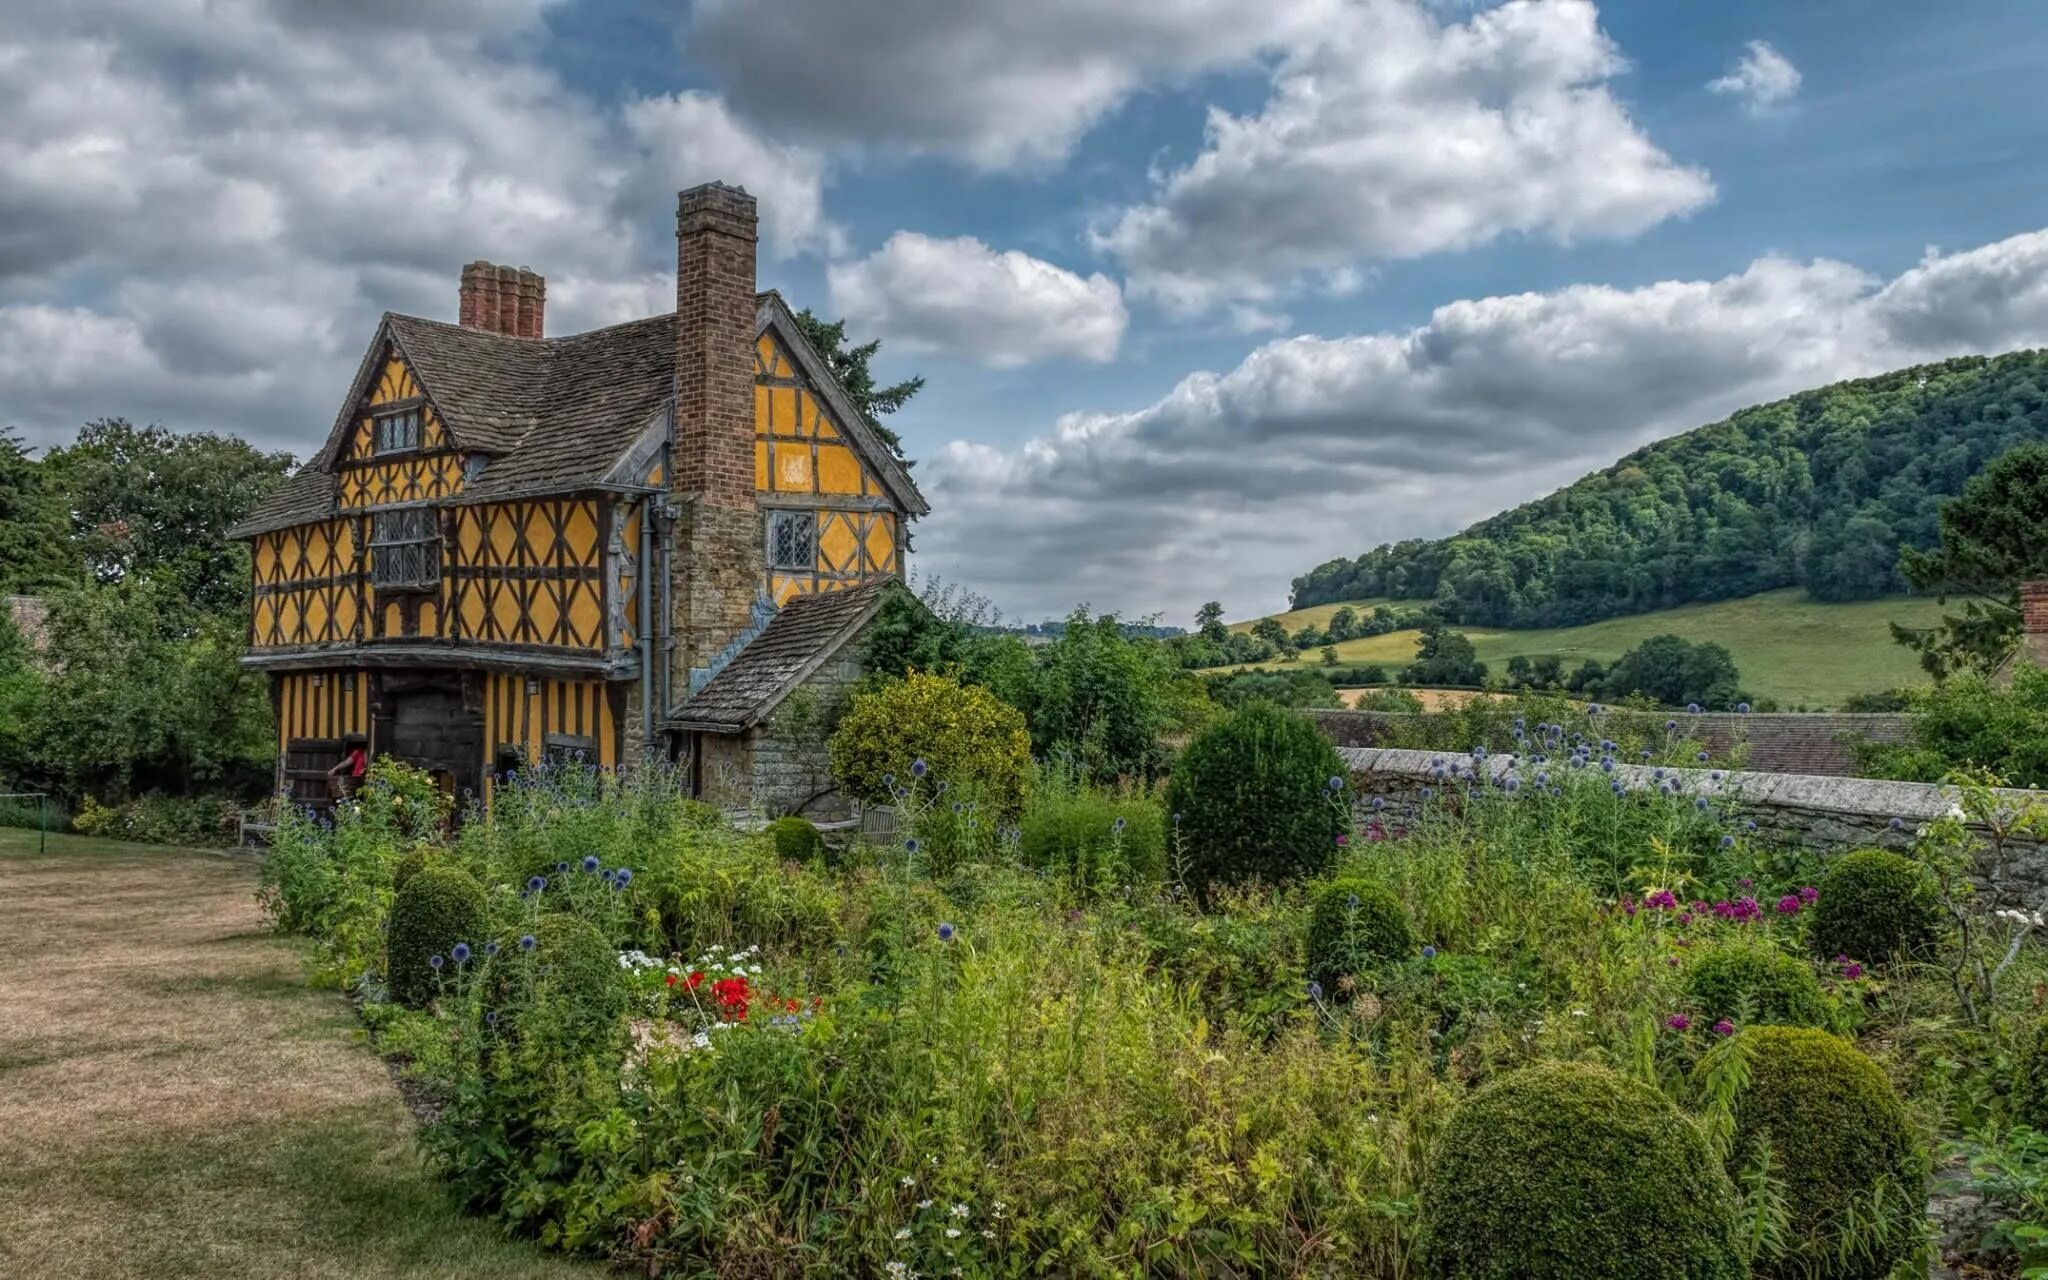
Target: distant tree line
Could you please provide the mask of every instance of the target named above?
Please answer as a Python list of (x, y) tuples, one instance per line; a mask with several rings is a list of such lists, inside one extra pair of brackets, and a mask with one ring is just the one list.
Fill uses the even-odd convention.
[(1940, 509), (1992, 460), (2022, 444), (2048, 439), (2048, 351), (1962, 358), (1837, 384), (1738, 412), (1725, 421), (1644, 447), (1599, 473), (1442, 540), (1408, 540), (1326, 563), (1293, 581), (1293, 607), (1369, 598), (1426, 601), (1449, 623), (1520, 628), (1564, 626), (1798, 585), (1821, 601), (1868, 599), (1905, 591), (1914, 579), (1901, 568), (1901, 550), (1936, 547)]

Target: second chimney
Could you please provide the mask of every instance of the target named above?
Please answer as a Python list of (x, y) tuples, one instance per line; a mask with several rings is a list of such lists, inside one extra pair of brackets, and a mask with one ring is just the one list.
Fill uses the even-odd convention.
[(461, 273), (458, 319), (462, 326), (536, 341), (544, 335), (545, 279), (528, 268), (503, 266), (480, 260), (466, 265)]

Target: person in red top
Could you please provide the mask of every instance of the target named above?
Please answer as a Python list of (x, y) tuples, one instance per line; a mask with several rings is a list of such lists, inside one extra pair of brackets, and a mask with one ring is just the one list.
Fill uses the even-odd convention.
[(362, 783), (368, 766), (367, 741), (359, 735), (351, 735), (344, 739), (344, 753), (341, 761), (328, 771), (330, 793), (337, 802), (353, 798)]

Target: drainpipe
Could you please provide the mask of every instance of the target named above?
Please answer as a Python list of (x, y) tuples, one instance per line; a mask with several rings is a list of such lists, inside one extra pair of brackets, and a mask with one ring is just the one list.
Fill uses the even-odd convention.
[(643, 739), (643, 757), (652, 756), (654, 740), (654, 703), (657, 695), (654, 673), (655, 636), (653, 610), (653, 524), (657, 497), (650, 494), (642, 498), (642, 518), (640, 523), (638, 557), (639, 575), (639, 641), (641, 664)]
[(661, 646), (661, 660), (657, 668), (661, 707), (664, 715), (673, 704), (674, 653), (677, 643), (673, 628), (672, 588), (673, 582), (672, 564), (674, 537), (673, 517), (664, 498), (662, 504), (661, 534), (658, 547), (659, 573), (659, 609), (657, 615)]

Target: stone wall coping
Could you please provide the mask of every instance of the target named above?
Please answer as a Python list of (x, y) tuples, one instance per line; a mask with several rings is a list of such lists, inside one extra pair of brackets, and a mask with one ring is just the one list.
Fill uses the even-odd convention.
[[(1633, 789), (1648, 789), (1675, 775), (1683, 795), (1723, 797), (1744, 805), (1887, 821), (1896, 816), (1911, 827), (1949, 814), (1960, 798), (1959, 789), (1939, 784), (1832, 776), (1666, 767), (1659, 771), (1650, 765), (1615, 764), (1611, 776)], [(1563, 770), (1569, 767), (1556, 759), (1543, 767), (1510, 755), (1488, 756), (1479, 761), (1467, 754), (1393, 748), (1340, 747), (1336, 749), (1355, 779), (1367, 775), (1392, 775), (1425, 783), (1431, 780), (1435, 764), (1442, 762), (1463, 772), (1474, 767), (1493, 782), (1504, 782), (1509, 775), (1539, 768)], [(2048, 806), (2048, 792), (2005, 788), (1996, 793), (2016, 808), (2030, 803)], [(1574, 772), (1596, 771), (1595, 765)]]

